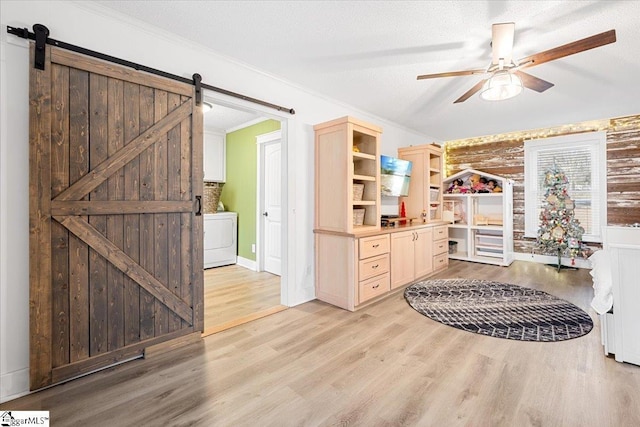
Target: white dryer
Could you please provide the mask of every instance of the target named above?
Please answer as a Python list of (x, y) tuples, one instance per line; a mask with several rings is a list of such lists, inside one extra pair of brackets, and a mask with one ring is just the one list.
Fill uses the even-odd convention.
[(236, 264), (237, 260), (237, 212), (219, 212), (217, 213), (204, 215), (204, 268), (216, 267), (226, 265)]

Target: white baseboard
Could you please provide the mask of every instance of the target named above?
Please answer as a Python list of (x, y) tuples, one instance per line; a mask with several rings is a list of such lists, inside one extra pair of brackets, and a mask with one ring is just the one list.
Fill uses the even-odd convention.
[(3, 403), (12, 400), (30, 393), (29, 388), (29, 369), (22, 369), (17, 371), (11, 372), (0, 376), (0, 403)]
[(309, 288), (306, 288), (299, 291), (295, 298), (291, 301), (289, 306), (293, 307), (303, 303), (311, 301), (316, 299), (315, 290), (314, 286)]
[(247, 259), (240, 256), (237, 256), (237, 265), (244, 267), (253, 271), (257, 271), (257, 262), (252, 260)]
[[(557, 264), (557, 256), (543, 255), (522, 253), (514, 252), (514, 260), (533, 262), (544, 264)], [(591, 269), (590, 263), (587, 259), (579, 258), (575, 258), (575, 265), (571, 265), (571, 259), (563, 257), (561, 260), (562, 265), (570, 267)]]

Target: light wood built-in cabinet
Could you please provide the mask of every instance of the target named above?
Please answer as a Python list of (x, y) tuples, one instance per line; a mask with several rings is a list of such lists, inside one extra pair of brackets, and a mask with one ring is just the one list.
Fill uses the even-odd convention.
[(316, 299), (353, 311), (385, 296), (394, 291), (446, 268), (448, 264), (445, 242), (447, 241), (447, 225), (441, 222), (384, 228), (366, 235), (353, 235), (315, 230), (316, 274)]
[(426, 144), (424, 145), (405, 147), (398, 149), (398, 157), (412, 162), (412, 171), (408, 196), (400, 198), (400, 202), (405, 202), (406, 216), (410, 218), (421, 218), (425, 215), (427, 222), (442, 221), (442, 193), (443, 163), (442, 148), (435, 144)]
[[(314, 126), (315, 138), (315, 228), (330, 231), (352, 233), (359, 233), (379, 229), (380, 225), (380, 136), (383, 131), (380, 127), (349, 117), (339, 119)], [(364, 185), (362, 196), (355, 200), (354, 187)], [(360, 213), (362, 218), (361, 224), (357, 220)]]
[[(448, 259), (439, 250), (447, 240), (447, 224), (434, 219), (426, 223), (415, 221), (409, 225), (387, 228), (380, 228), (380, 142), (381, 128), (350, 117), (346, 117), (314, 126), (315, 134), (315, 285), (316, 299), (353, 311), (385, 297), (393, 291), (447, 267)], [(433, 168), (439, 172), (428, 178), (426, 187), (430, 188), (432, 184), (440, 188), (441, 157)], [(364, 209), (362, 224), (358, 224), (356, 213)], [(357, 196), (359, 186), (364, 186), (361, 197)], [(412, 175), (412, 182), (421, 179)]]
[[(463, 186), (455, 189), (456, 193), (449, 193), (445, 192), (443, 200), (443, 211), (444, 219), (449, 222), (449, 239), (453, 244), (449, 258), (454, 259), (506, 266), (510, 265), (514, 260), (513, 239), (513, 181), (502, 177), (471, 169), (467, 169), (445, 179), (443, 184), (446, 192), (456, 180), (462, 180)], [(496, 180), (502, 192), (490, 192), (486, 193), (474, 192), (470, 183), (471, 177), (476, 175), (483, 178)]]

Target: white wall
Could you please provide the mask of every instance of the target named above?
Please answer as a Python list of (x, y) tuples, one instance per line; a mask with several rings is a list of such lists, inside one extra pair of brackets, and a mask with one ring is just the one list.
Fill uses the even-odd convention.
[(295, 108), (297, 114), (290, 117), (288, 128), (289, 210), (289, 281), (288, 300), (292, 306), (314, 298), (313, 267), (313, 124), (348, 115), (383, 126), (383, 154), (395, 154), (397, 147), (432, 142), (429, 138), (336, 102), (215, 54), (186, 40), (178, 39), (160, 30), (85, 2), (23, 1), (4, 1), (0, 2), (0, 50), (2, 58), (0, 73), (0, 297), (0, 402), (12, 399), (28, 392), (28, 166), (28, 51), (26, 41), (6, 33), (6, 25), (31, 28), (33, 24), (40, 23), (48, 27), (53, 38), (190, 78), (193, 73), (200, 73), (206, 83), (281, 105)]

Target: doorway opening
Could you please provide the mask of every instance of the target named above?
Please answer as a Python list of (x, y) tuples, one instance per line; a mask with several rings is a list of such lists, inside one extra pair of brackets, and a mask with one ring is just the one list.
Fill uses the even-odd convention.
[(286, 118), (205, 95), (205, 101), (213, 106), (204, 115), (204, 157), (205, 201), (212, 186), (219, 197), (219, 203), (205, 202), (204, 235), (205, 269), (204, 274), (204, 336), (224, 330), (287, 309), (286, 271), (286, 220)]

